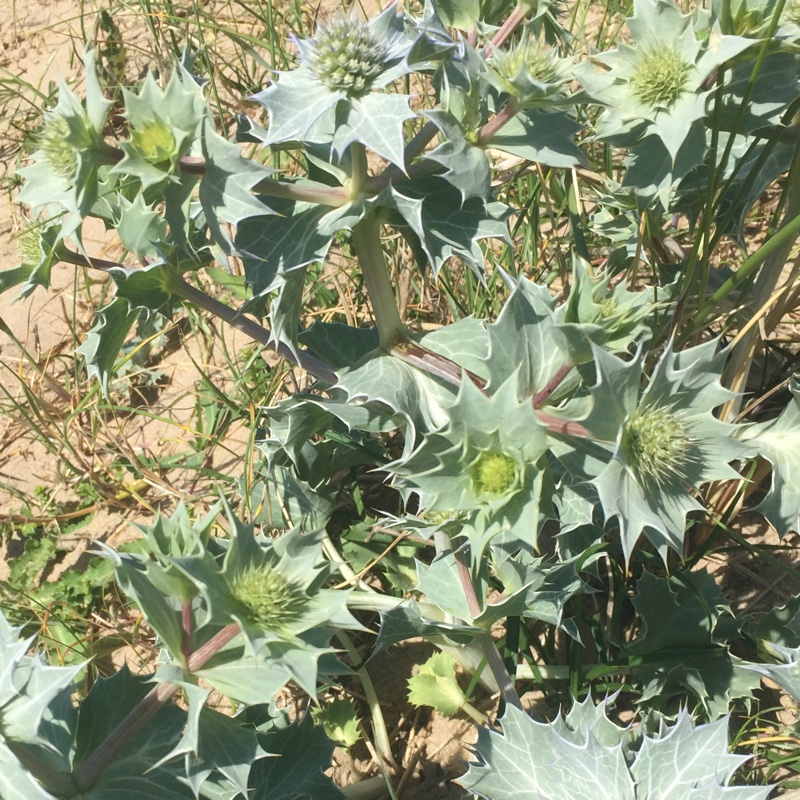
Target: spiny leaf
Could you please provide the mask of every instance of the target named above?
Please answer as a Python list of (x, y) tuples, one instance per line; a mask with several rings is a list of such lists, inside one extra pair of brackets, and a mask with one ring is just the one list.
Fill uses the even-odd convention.
[(235, 226), (249, 218), (274, 213), (251, 193), (258, 182), (271, 176), (274, 172), (252, 160), (243, 157), (239, 148), (219, 135), (214, 128), (211, 120), (207, 117), (203, 122), (201, 130), (202, 153), (206, 160), (206, 169), (199, 186), (199, 196), (213, 239), (228, 256), (238, 254), (224, 223)]
[(462, 203), (461, 192), (444, 178), (432, 177), (406, 185), (400, 184), (382, 192), (377, 203), (396, 209), (418, 237), (435, 276), (448, 259), (454, 256), (461, 258), (479, 277), (483, 278), (484, 258), (477, 242), (488, 237), (510, 241), (506, 222), (510, 210), (504, 204), (472, 196)]
[(359, 728), (359, 721), (356, 709), (352, 702), (339, 698), (323, 706), (312, 710), (312, 715), (315, 720), (322, 725), (327, 736), (339, 746), (349, 748), (362, 738)]
[(138, 309), (133, 308), (127, 300), (120, 297), (96, 312), (97, 321), (88, 334), (86, 341), (75, 350), (86, 358), (89, 378), (96, 377), (101, 385), (104, 394), (108, 394), (108, 382), (122, 346), (139, 315)]
[(792, 530), (800, 532), (800, 483), (796, 478), (800, 470), (800, 381), (794, 378), (789, 382), (792, 398), (784, 411), (777, 419), (749, 426), (742, 431), (739, 438), (750, 445), (756, 447), (761, 455), (773, 464), (772, 485), (764, 500), (756, 507), (770, 522), (781, 537)]
[(565, 797), (594, 797), (609, 800), (633, 800), (638, 797), (665, 800), (694, 800), (734, 798), (741, 800), (765, 800), (772, 787), (733, 787), (729, 785), (734, 772), (747, 757), (728, 754), (726, 719), (694, 727), (687, 712), (681, 711), (676, 724), (669, 727), (664, 720), (656, 737), (645, 736), (638, 751), (625, 746), (632, 736), (630, 729), (619, 728), (616, 735), (612, 727), (584, 713), (546, 723), (535, 722), (521, 710), (509, 706), (501, 721), (503, 734), (480, 727), (475, 751), (479, 760), (470, 764), (469, 772), (456, 782), (489, 800), (512, 800), (523, 797), (539, 800), (558, 800)]
[(573, 143), (573, 137), (581, 130), (581, 126), (569, 117), (565, 112), (528, 109), (517, 114), (486, 142), (488, 147), (506, 152), (521, 158), (557, 168), (567, 168), (585, 163), (585, 158), (579, 148)]
[(463, 706), (466, 701), (466, 695), (458, 684), (455, 672), (455, 660), (445, 652), (433, 654), (425, 663), (419, 665), (419, 673), (408, 679), (409, 701), (414, 706), (431, 706), (444, 715), (450, 717), (455, 715)]
[(278, 730), (260, 737), (260, 743), (263, 749), (278, 757), (259, 760), (252, 768), (249, 784), (254, 788), (250, 800), (296, 800), (310, 796), (315, 800), (342, 800), (343, 795), (323, 771), (330, 766), (334, 745), (325, 734), (321, 726), (314, 726), (310, 715), (306, 715), (301, 721), (283, 730)]

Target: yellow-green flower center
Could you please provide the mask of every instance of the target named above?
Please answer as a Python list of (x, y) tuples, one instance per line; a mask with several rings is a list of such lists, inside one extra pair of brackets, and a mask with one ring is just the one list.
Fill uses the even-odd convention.
[(422, 518), (434, 525), (438, 525), (453, 521), (456, 521), (464, 517), (464, 512), (450, 509), (444, 510), (425, 510), (422, 515)]
[(308, 598), (300, 587), (288, 581), (281, 572), (268, 566), (249, 566), (234, 578), (231, 585), (231, 592), (244, 611), (244, 616), (253, 624), (272, 630), (281, 630), (297, 620), (304, 612), (307, 606)]
[(478, 494), (486, 496), (501, 496), (508, 492), (514, 485), (517, 479), (517, 463), (512, 457), (498, 452), (486, 452), (481, 455), (473, 466), (473, 478)]
[(160, 120), (156, 120), (132, 132), (131, 139), (136, 150), (148, 161), (154, 164), (158, 164), (170, 160), (176, 153), (176, 140), (170, 128)]
[(630, 465), (640, 478), (654, 481), (658, 486), (671, 481), (685, 479), (685, 470), (690, 448), (691, 440), (683, 424), (670, 409), (646, 409), (637, 412), (625, 423), (623, 431), (623, 446)]
[(48, 121), (38, 138), (38, 145), (57, 174), (67, 178), (74, 178), (78, 168), (78, 154), (73, 145), (66, 138), (70, 131), (67, 121), (62, 117), (57, 117)]
[(661, 107), (670, 108), (686, 89), (686, 85), (691, 67), (680, 54), (672, 50), (664, 48), (650, 51), (640, 59), (632, 80), (633, 92), (639, 102), (652, 108)]

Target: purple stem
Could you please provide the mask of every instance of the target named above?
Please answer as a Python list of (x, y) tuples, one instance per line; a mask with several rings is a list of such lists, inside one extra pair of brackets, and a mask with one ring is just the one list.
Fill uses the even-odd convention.
[(575, 366), (571, 364), (564, 364), (557, 372), (544, 388), (534, 396), (533, 404), (535, 409), (539, 409), (544, 404), (572, 370)]
[(524, 20), (528, 12), (528, 7), (524, 2), (520, 2), (514, 10), (509, 16), (490, 42), (485, 48), (487, 56), (491, 54), (492, 50), (501, 47), (507, 40), (513, 32)]
[[(179, 687), (176, 683), (164, 682), (156, 685), (109, 734), (104, 740), (78, 767), (72, 774), (73, 781), (80, 792), (88, 792), (95, 783), (103, 770), (133, 739), (169, 700)], [(230, 623), (186, 659), (189, 673), (198, 670), (213, 656), (222, 650), (241, 631), (237, 623)]]
[(499, 112), (482, 127), (478, 135), (478, 146), (485, 146), (498, 131), (505, 125), (520, 111), (520, 107), (514, 99), (510, 99), (506, 104)]
[(191, 650), (193, 631), (192, 600), (181, 602), (181, 652), (186, 659), (191, 654)]

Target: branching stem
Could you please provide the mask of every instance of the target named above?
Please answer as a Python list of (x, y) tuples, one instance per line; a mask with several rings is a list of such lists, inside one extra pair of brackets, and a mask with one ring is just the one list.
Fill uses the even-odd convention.
[(497, 132), (513, 118), (520, 110), (520, 105), (513, 99), (508, 101), (504, 107), (491, 119), (487, 123), (483, 125), (478, 135), (477, 146), (485, 146)]
[(374, 742), (378, 754), (385, 763), (393, 767), (397, 767), (391, 749), (391, 742), (382, 712), (380, 702), (369, 674), (358, 652), (350, 639), (344, 631), (339, 631), (335, 634), (348, 654), (353, 664), (353, 668), (359, 677), (370, 709)]
[[(328, 364), (309, 353), (301, 350), (293, 351), (285, 344), (273, 341), (271, 333), (268, 329), (180, 278), (175, 275), (167, 288), (175, 295), (213, 314), (259, 343), (272, 350), (292, 363), (300, 367), (318, 379), (331, 384), (336, 383), (336, 374)], [(108, 271), (114, 269), (128, 269), (121, 263), (93, 257), (87, 257), (62, 247), (56, 252), (60, 260), (77, 266)]]
[[(159, 711), (179, 688), (177, 684), (170, 682), (163, 682), (156, 685), (109, 734), (106, 738), (75, 770), (72, 777), (75, 785), (80, 792), (87, 792), (95, 783), (104, 769), (127, 745)], [(240, 633), (240, 627), (233, 622), (224, 628), (186, 659), (189, 672), (199, 669), (214, 655)]]

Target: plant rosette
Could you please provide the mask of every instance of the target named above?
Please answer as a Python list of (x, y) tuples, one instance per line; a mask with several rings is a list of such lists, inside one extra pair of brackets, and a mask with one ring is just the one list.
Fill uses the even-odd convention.
[(635, 14), (626, 21), (632, 36), (632, 45), (621, 43), (617, 49), (595, 55), (577, 66), (575, 72), (587, 95), (605, 107), (596, 126), (597, 138), (614, 139), (621, 145), (631, 146), (644, 137), (654, 135), (660, 138), (674, 162), (694, 123), (703, 118), (706, 112), (706, 102), (711, 90), (706, 81), (715, 70), (753, 44), (753, 39), (722, 34), (717, 21), (709, 29), (690, 14), (683, 14), (676, 4), (664, 0), (635, 0)]
[(597, 382), (592, 389), (593, 409), (582, 423), (598, 440), (615, 441), (613, 455), (601, 472), (592, 479), (607, 520), (617, 517), (625, 560), (629, 562), (635, 543), (643, 532), (665, 559), (668, 547), (681, 553), (686, 527), (686, 514), (704, 509), (695, 498), (695, 490), (708, 481), (740, 478), (730, 463), (744, 456), (750, 447), (733, 437), (737, 426), (716, 419), (711, 411), (735, 395), (722, 386), (719, 379), (726, 355), (725, 350), (715, 354), (716, 340), (674, 353), (670, 343), (659, 359), (645, 388), (641, 391), (644, 361), (642, 347), (633, 361), (627, 362), (595, 347)]
[(533, 546), (541, 520), (542, 494), (547, 470), (541, 459), (548, 447), (545, 430), (537, 420), (530, 398), (518, 399), (519, 375), (513, 374), (489, 397), (467, 379), (462, 382), (458, 395), (449, 410), (449, 420), (442, 428), (425, 436), (417, 449), (407, 458), (390, 465), (389, 470), (395, 475), (398, 488), (405, 494), (417, 493), (427, 520), (433, 515), (446, 514), (448, 520), (465, 517), (459, 524), (473, 523), (479, 530), (496, 532), (509, 531)]

